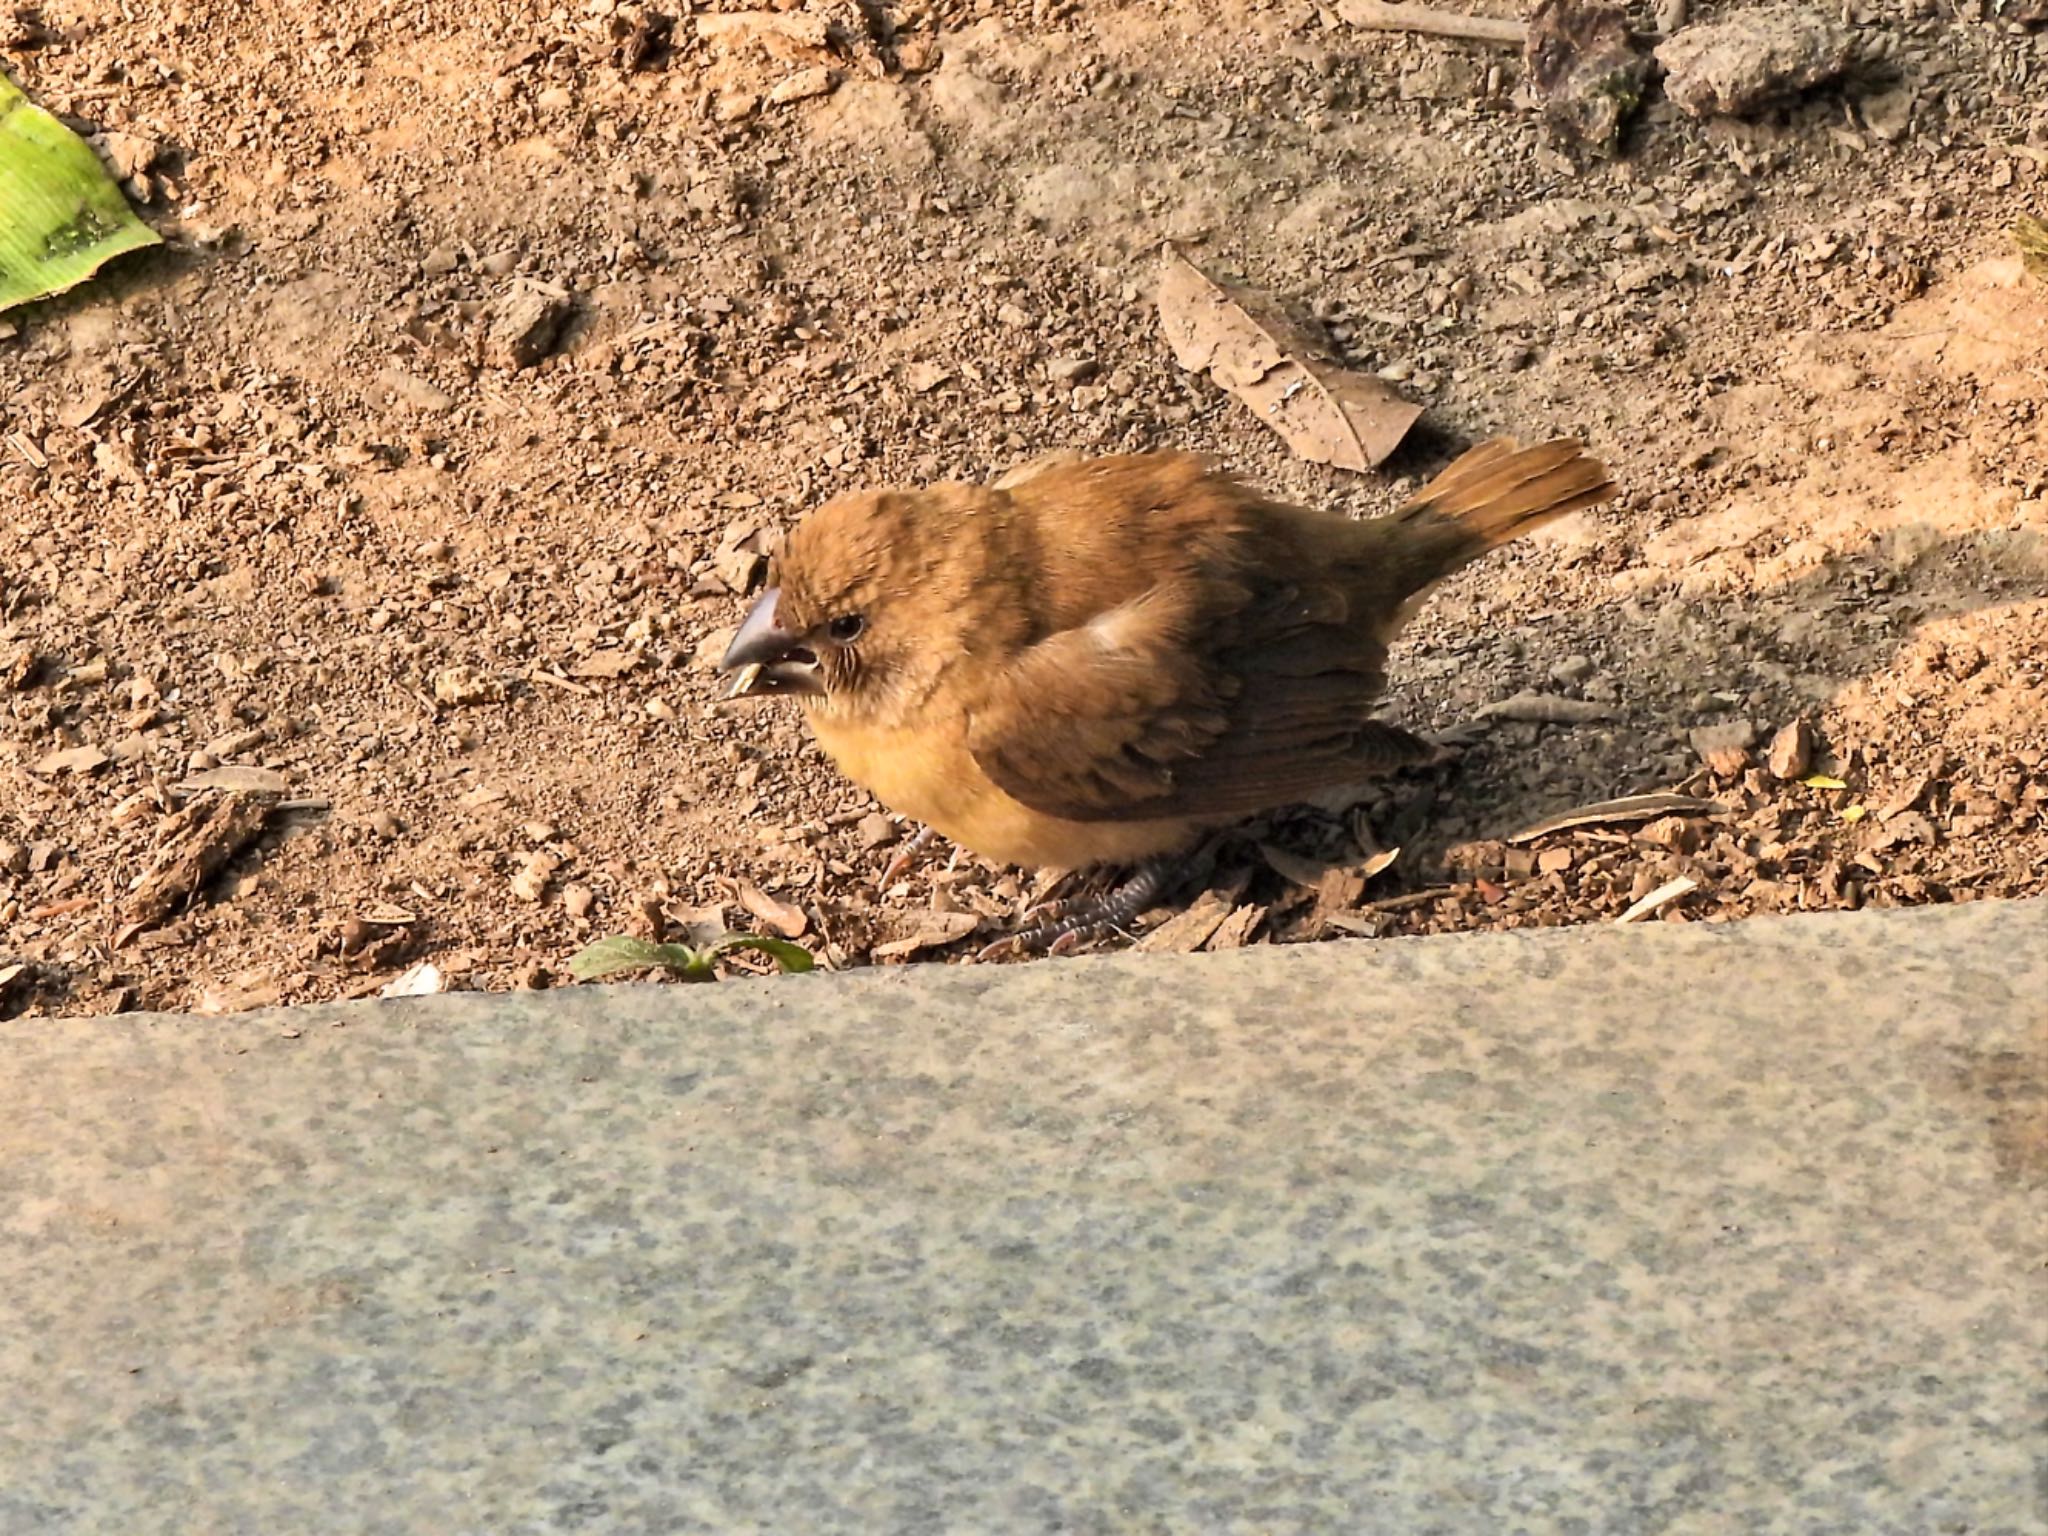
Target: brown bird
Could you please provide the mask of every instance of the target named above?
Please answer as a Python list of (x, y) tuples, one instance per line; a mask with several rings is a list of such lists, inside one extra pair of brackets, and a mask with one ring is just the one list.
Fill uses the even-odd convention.
[[(1186, 850), (1217, 826), (1438, 755), (1432, 743), (1370, 713), (1383, 695), (1387, 646), (1430, 588), (1479, 556), (1547, 521), (1612, 497), (1607, 471), (1568, 439), (1524, 450), (1503, 438), (1469, 450), (1393, 516), (1360, 520), (1271, 500), (1181, 452), (1062, 462), (1006, 489), (964, 484), (859, 493), (822, 505), (790, 534), (762, 593), (718, 666), (739, 675), (730, 697), (799, 695), (817, 738), (842, 771), (892, 808), (995, 862), (1070, 868), (1138, 863)], [(1111, 903), (1126, 921), (1161, 883), (1148, 876)]]

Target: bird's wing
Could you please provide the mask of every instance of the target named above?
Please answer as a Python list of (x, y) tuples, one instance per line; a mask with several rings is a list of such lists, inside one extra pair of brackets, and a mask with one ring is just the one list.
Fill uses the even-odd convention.
[[(1227, 818), (1287, 804), (1331, 787), (1427, 758), (1433, 749), (1398, 727), (1368, 717), (1383, 687), (1378, 647), (1342, 621), (1343, 594), (1327, 588), (1291, 589), (1254, 598), (1187, 585), (1153, 591), (1026, 649), (970, 706), (969, 747), (981, 769), (1004, 791), (1035, 810), (1073, 820), (1094, 821), (1176, 817)], [(1232, 615), (1224, 645), (1198, 630), (1218, 613)]]

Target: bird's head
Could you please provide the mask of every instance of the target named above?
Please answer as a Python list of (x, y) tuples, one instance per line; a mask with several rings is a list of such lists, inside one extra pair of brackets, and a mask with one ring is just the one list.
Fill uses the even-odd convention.
[(980, 614), (987, 606), (987, 581), (976, 581), (974, 571), (987, 568), (985, 494), (960, 485), (919, 492), (872, 492), (844, 497), (820, 507), (793, 530), (772, 563), (769, 586), (755, 602), (718, 665), (720, 674), (738, 674), (728, 698), (802, 695), (808, 707), (837, 713), (884, 714), (912, 709), (928, 695), (949, 663), (989, 638)]

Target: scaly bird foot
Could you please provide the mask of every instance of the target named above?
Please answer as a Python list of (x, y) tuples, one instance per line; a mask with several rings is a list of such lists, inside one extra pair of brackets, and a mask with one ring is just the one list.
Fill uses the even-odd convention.
[(880, 881), (880, 888), (885, 890), (896, 883), (916, 862), (920, 855), (938, 836), (930, 826), (921, 826), (915, 834), (897, 850), (883, 870)]
[(1052, 904), (1029, 926), (991, 942), (976, 954), (981, 961), (1007, 954), (1061, 956), (1084, 944), (1126, 929), (1138, 915), (1173, 892), (1196, 868), (1208, 866), (1200, 860), (1181, 857), (1159, 857), (1144, 863), (1125, 881), (1088, 896)]

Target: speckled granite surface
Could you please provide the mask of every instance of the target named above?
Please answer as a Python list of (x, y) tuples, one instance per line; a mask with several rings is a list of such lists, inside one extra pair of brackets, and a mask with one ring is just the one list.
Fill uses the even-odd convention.
[(0, 1532), (493, 1536), (526, 1532), (1029, 1533), (2032, 1533), (2044, 1530), (2041, 1368), (2047, 1357), (2048, 903), (1897, 914), (1277, 950), (325, 1009), (231, 1020), (0, 1026)]

